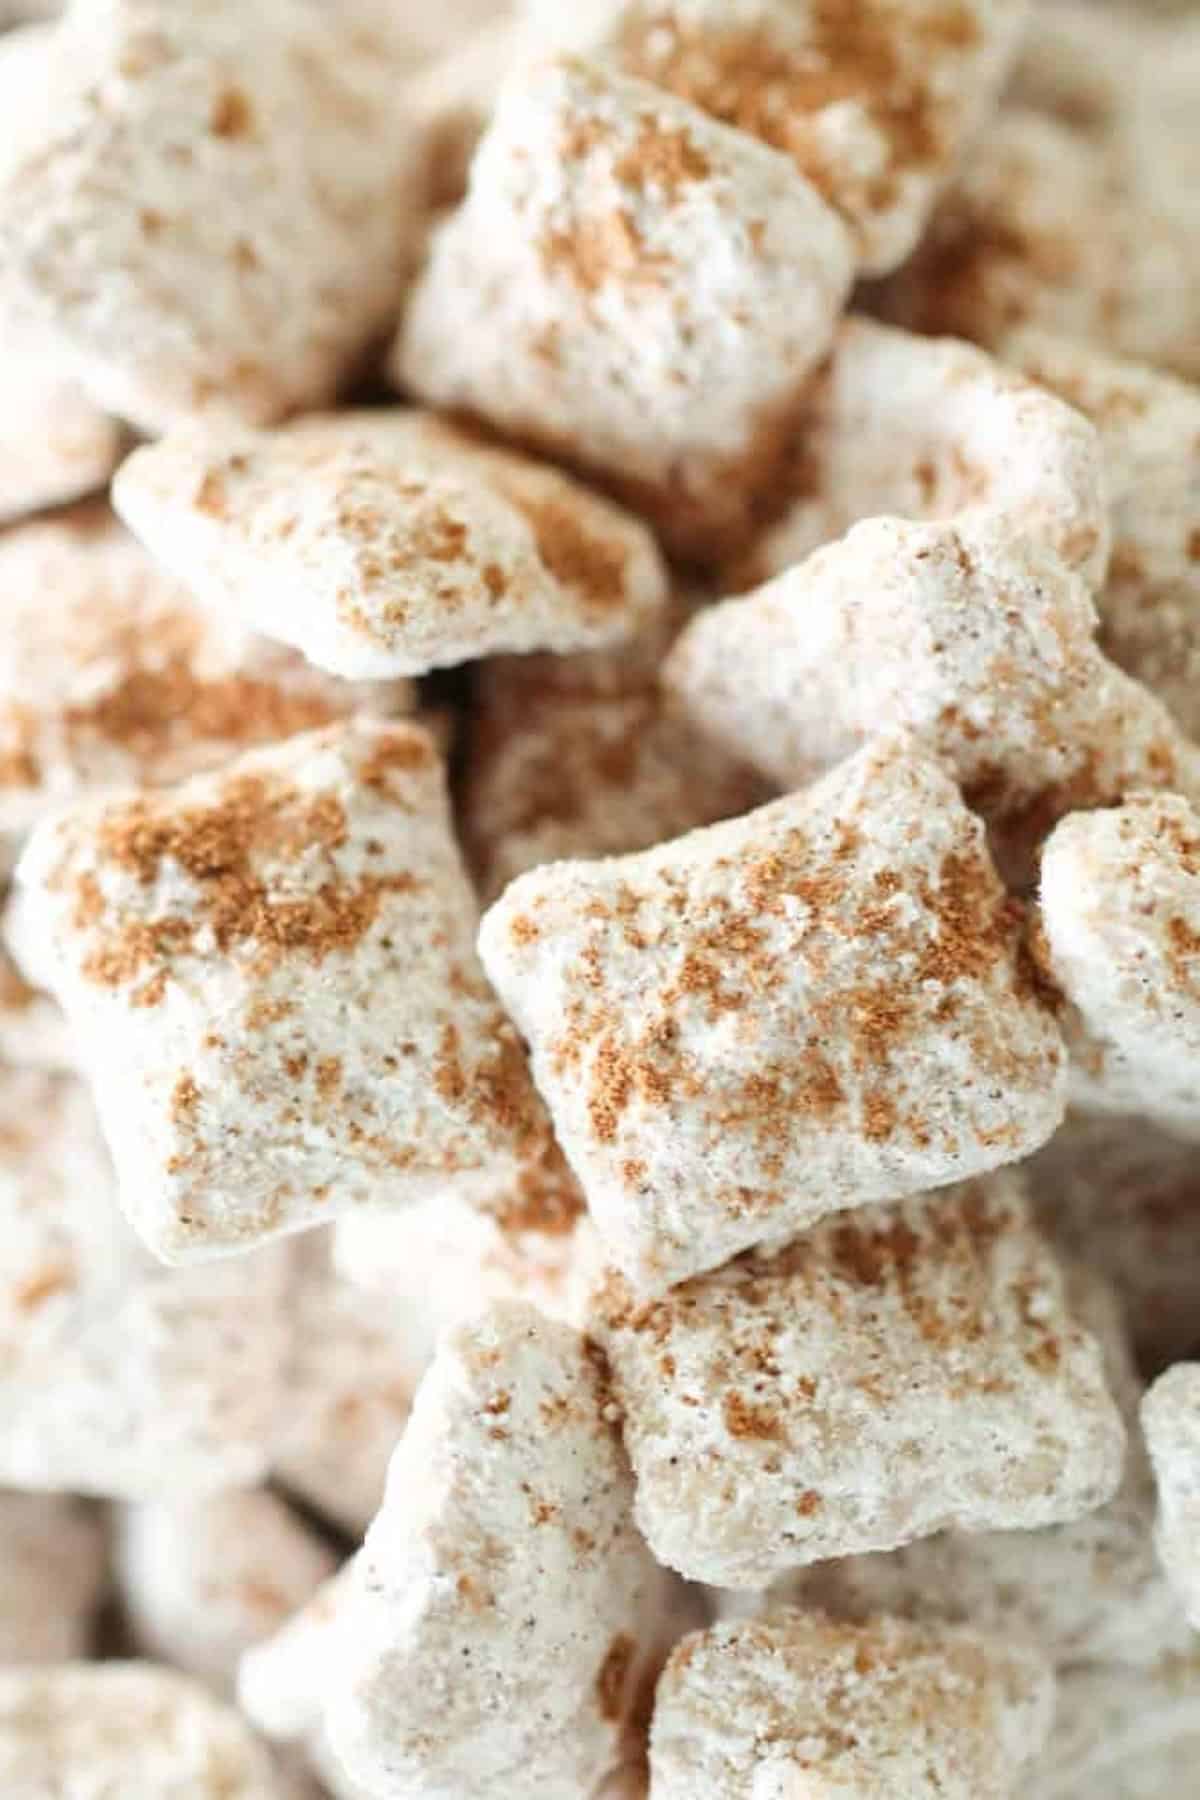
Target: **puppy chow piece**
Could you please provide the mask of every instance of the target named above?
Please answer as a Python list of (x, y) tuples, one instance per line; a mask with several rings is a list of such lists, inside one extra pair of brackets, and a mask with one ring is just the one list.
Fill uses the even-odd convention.
[(1107, 656), (1158, 694), (1187, 733), (1200, 736), (1200, 456), (1200, 391), (1165, 374), (1032, 328), (1012, 334), (1002, 345), (1004, 357), (1087, 417), (1099, 433), (1112, 519), (1112, 551), (1107, 580), (1096, 596), (1101, 621), (1100, 642)]
[(435, 235), (396, 344), (395, 373), (410, 389), (432, 403), (470, 410), (498, 428), (592, 469), (650, 513), (675, 548), (693, 555), (743, 531), (774, 458), (783, 447), (807, 376), (825, 352), (848, 290), (852, 258), (846, 228), (786, 158), (659, 90), (566, 58), (523, 71), (508, 84), (472, 166), (467, 199)]
[(1143, 1400), (1142, 1417), (1157, 1483), (1159, 1506), (1157, 1542), (1162, 1564), (1195, 1629), (1200, 1631), (1200, 1364), (1177, 1364), (1157, 1379)]
[(265, 1477), (285, 1346), (285, 1268), (276, 1250), (208, 1268), (169, 1273), (147, 1256), (115, 1210), (115, 1186), (85, 1088), (68, 1078), (4, 1068), (0, 1070), (0, 1439), (0, 1482), (23, 1488), (70, 1490), (123, 1499), (194, 1496), (253, 1483)]
[(103, 505), (90, 503), (48, 519), (34, 521), (0, 535), (0, 843), (13, 849), (41, 817), (78, 797), (136, 782), (168, 783), (229, 760), (245, 749), (320, 727), (359, 710), (407, 711), (413, 699), (404, 681), (363, 689), (313, 671), (299, 656), (249, 632), (240, 618), (209, 619), (183, 588), (161, 570)]
[(1123, 1114), (1138, 1113), (1193, 1141), (1200, 1135), (1200, 820), (1187, 801), (1174, 794), (1136, 796), (1121, 807), (1064, 819), (1048, 841), (1042, 858), (1039, 956), (1070, 1004), (1064, 1023), (1071, 1060), (1071, 1097), (1083, 1109)]
[(1183, 735), (1161, 701), (1107, 660), (1095, 643), (1096, 611), (1086, 584), (1043, 542), (1017, 535), (1003, 514), (929, 524), (871, 518), (753, 594), (701, 612), (685, 630), (665, 665), (664, 678), (688, 720), (729, 756), (747, 759), (782, 786), (801, 785), (884, 731), (905, 729), (956, 778), (967, 803), (987, 820), (999, 866), (1016, 882), (1028, 882), (1036, 870), (1036, 850), (1058, 817), (1077, 808), (1114, 803), (1132, 790), (1165, 786), (1200, 795), (1200, 751)]
[(377, 1794), (446, 1796), (492, 1785), (514, 1799), (585, 1794), (620, 1763), (639, 1662), (653, 1639), (660, 1578), (631, 1521), (632, 1484), (609, 1409), (604, 1380), (582, 1337), (525, 1305), (500, 1305), (447, 1335), (416, 1399), (412, 1419), (390, 1467), (387, 1495), (357, 1564), (338, 1637), (339, 1655), (327, 1719), (332, 1744), (351, 1776)]
[(57, 1663), (85, 1657), (91, 1648), (92, 1631), (106, 1577), (106, 1534), (99, 1516), (75, 1500), (63, 1497), (0, 1491), (0, 1664)]
[(384, 0), (349, 0), (330, 9), (300, 0), (266, 0), (250, 9), (232, 0), (178, 7), (172, 0), (114, 0), (99, 8), (72, 4), (51, 43), (45, 102), (19, 153), (6, 156), (0, 188), (0, 292), (95, 401), (153, 435), (181, 417), (208, 411), (260, 423), (329, 398), (398, 311), (419, 225), (421, 167), (397, 84), (409, 65), (397, 10)]
[(64, 1663), (48, 1669), (13, 1666), (0, 1669), (0, 1790), (18, 1800), (105, 1800), (137, 1795), (137, 1800), (285, 1800), (268, 1754), (234, 1710), (213, 1698), (197, 1683), (150, 1663), (108, 1661), (100, 1663)]
[(1200, 1657), (1166, 1658), (1157, 1668), (1143, 1672), (1099, 1664), (1065, 1670), (1058, 1680), (1054, 1727), (1048, 1745), (1021, 1791), (1030, 1800), (1183, 1800), (1194, 1771), (1200, 1764)]
[(337, 1559), (282, 1501), (265, 1489), (248, 1489), (191, 1500), (159, 1501), (125, 1509), (117, 1527), (116, 1562), (119, 1595), (140, 1652), (174, 1665), (222, 1693), (232, 1693), (241, 1653), (274, 1633), (332, 1575)]
[(650, 1800), (797, 1800), (806, 1795), (875, 1800), (885, 1794), (906, 1800), (1007, 1800), (1022, 1790), (1022, 1775), (1046, 1739), (1053, 1715), (1055, 1686), (1049, 1669), (1035, 1651), (963, 1631), (922, 1627), (882, 1617), (861, 1628), (790, 1610), (761, 1621), (719, 1625), (678, 1645), (659, 1684), (652, 1727)]
[(745, 571), (759, 580), (783, 572), (861, 520), (881, 516), (970, 523), (986, 515), (1001, 515), (1010, 530), (1040, 541), (1094, 584), (1103, 579), (1109, 548), (1109, 492), (1096, 429), (1072, 407), (979, 349), (951, 338), (922, 338), (863, 317), (849, 317), (839, 325), (828, 360), (813, 379), (795, 437), (790, 478), (782, 481), (772, 509), (780, 515), (748, 554)]
[(366, 1199), (396, 1203), (454, 1184), (494, 1192), (544, 1140), (544, 1126), (518, 1044), (474, 958), (476, 907), (451, 833), (443, 771), (429, 738), (415, 727), (357, 720), (243, 757), (214, 776), (76, 809), (41, 827), (22, 860), (9, 937), (28, 975), (54, 988), (79, 1036), (130, 1219), (150, 1246), (169, 1262), (227, 1252), (322, 1222)]
[(1054, 1256), (1030, 1224), (1025, 1197), (1010, 1176), (822, 1221), (774, 1256), (756, 1251), (645, 1305), (615, 1272), (598, 1282), (588, 1306), (588, 1328), (608, 1354), (637, 1486), (636, 1518), (659, 1560), (691, 1578), (730, 1587), (763, 1588), (784, 1570), (856, 1550), (889, 1549), (953, 1525), (965, 1531), (1031, 1527), (1074, 1518), (1110, 1499), (1120, 1477), (1125, 1435), (1105, 1383), (1099, 1346), (1072, 1320)]
[(61, 1010), (51, 998), (28, 984), (7, 952), (0, 943), (0, 1063), (64, 1071), (72, 1068), (76, 1060), (72, 1033)]
[(981, 831), (947, 777), (900, 738), (872, 745), (814, 786), (738, 819), (626, 859), (549, 865), (520, 877), (485, 917), (479, 944), (490, 975), (532, 1048), (534, 1073), (611, 1256), (641, 1291), (659, 1291), (755, 1245), (780, 1245), (826, 1213), (917, 1192), (1017, 1160), (1046, 1140), (1060, 1122), (1065, 1071), (1058, 1030), (1029, 986), (1019, 952), (1020, 922), (987, 857)]
[(849, 225), (860, 271), (879, 275), (901, 263), (917, 243), (936, 196), (993, 105), (1028, 12), (1024, 0), (904, 0), (898, 5), (872, 0), (656, 0), (598, 0), (565, 9), (554, 0), (525, 0), (525, 9), (551, 42), (607, 60), (786, 154)]
[(296, 646), (316, 665), (343, 676), (380, 680), (504, 652), (581, 650), (626, 638), (666, 603), (666, 577), (650, 533), (627, 514), (547, 465), (481, 443), (428, 414), (399, 409), (313, 417), (271, 433), (184, 429), (136, 452), (122, 467), (114, 487), (115, 504), (145, 543), (215, 614)]

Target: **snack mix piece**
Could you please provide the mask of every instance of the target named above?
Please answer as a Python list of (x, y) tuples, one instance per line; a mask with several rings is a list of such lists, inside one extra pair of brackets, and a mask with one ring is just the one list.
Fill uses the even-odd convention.
[(1048, 1736), (1054, 1707), (1053, 1678), (1036, 1651), (962, 1631), (922, 1627), (882, 1618), (860, 1628), (789, 1610), (761, 1621), (719, 1625), (683, 1640), (672, 1655), (658, 1688), (650, 1750), (650, 1800), (789, 1800), (807, 1795), (877, 1800), (886, 1793), (914, 1800), (1006, 1800)]
[(494, 1786), (517, 1798), (585, 1792), (620, 1760), (660, 1576), (632, 1524), (632, 1485), (609, 1409), (604, 1377), (584, 1338), (526, 1305), (498, 1304), (444, 1337), (389, 1470), (387, 1495), (354, 1571), (338, 1637), (339, 1679), (326, 1717), (333, 1745), (351, 1775), (379, 1795), (445, 1795)]
[(484, 917), (479, 946), (490, 976), (532, 1049), (533, 1072), (611, 1255), (639, 1290), (654, 1293), (756, 1245), (780, 1246), (824, 1214), (914, 1193), (1017, 1161), (1047, 1139), (1061, 1121), (1065, 1072), (1059, 1032), (1034, 991), (1020, 949), (1020, 921), (990, 864), (981, 829), (946, 776), (902, 739), (881, 739), (812, 787), (736, 820), (624, 859), (554, 864), (522, 875)]
[(1200, 1632), (1200, 1364), (1177, 1364), (1158, 1378), (1142, 1401), (1142, 1418), (1157, 1483), (1159, 1503), (1157, 1543), (1164, 1570), (1187, 1611), (1192, 1626)]
[(320, 416), (270, 433), (180, 431), (130, 456), (114, 483), (114, 503), (148, 547), (220, 617), (250, 623), (267, 635), (295, 645), (315, 664), (340, 675), (371, 680), (418, 673), (503, 651), (568, 651), (602, 646), (629, 636), (666, 602), (667, 582), (651, 535), (639, 522), (547, 465), (484, 445), (426, 413), (381, 411)]
[(515, 1173), (543, 1129), (518, 1042), (483, 980), (474, 956), (475, 905), (452, 837), (441, 763), (427, 734), (415, 727), (357, 720), (242, 757), (211, 776), (62, 814), (35, 834), (21, 862), (9, 938), (28, 974), (54, 989), (79, 1035), (130, 1220), (155, 1252), (174, 1262), (238, 1249), (327, 1220), (357, 1201), (384, 1196), (397, 1203), (448, 1183), (493, 1183)]
[(590, 1295), (586, 1327), (607, 1353), (636, 1481), (637, 1521), (659, 1560), (696, 1580), (737, 1588), (762, 1588), (787, 1569), (858, 1550), (892, 1548), (951, 1525), (974, 1532), (1071, 1520), (1110, 1499), (1120, 1477), (1126, 1437), (1108, 1392), (1098, 1345), (1071, 1317), (1055, 1259), (1033, 1228), (1017, 1181), (1007, 1175), (825, 1220), (774, 1256), (754, 1252), (649, 1304), (639, 1304), (623, 1277), (610, 1272)]
[(395, 351), (396, 376), (429, 403), (470, 410), (488, 423), (593, 469), (653, 517), (674, 547), (693, 552), (744, 531), (756, 492), (786, 440), (807, 376), (828, 349), (853, 274), (849, 238), (837, 216), (784, 156), (669, 95), (582, 62), (564, 58), (520, 73), (508, 84), (473, 164), (466, 202), (436, 231), (427, 265), (417, 282)]

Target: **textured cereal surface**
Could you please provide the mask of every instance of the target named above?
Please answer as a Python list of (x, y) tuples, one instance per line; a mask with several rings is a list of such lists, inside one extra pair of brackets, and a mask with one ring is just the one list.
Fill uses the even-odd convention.
[(1157, 1484), (1159, 1503), (1157, 1542), (1162, 1565), (1194, 1628), (1200, 1631), (1200, 1364), (1177, 1364), (1158, 1378), (1143, 1399), (1142, 1418)]
[(251, 754), (209, 777), (75, 810), (43, 826), (23, 858), (10, 935), (27, 972), (53, 986), (78, 1032), (130, 1218), (156, 1253), (175, 1261), (229, 1251), (322, 1222), (363, 1199), (402, 1201), (459, 1179), (491, 1185), (510, 1178), (544, 1132), (519, 1045), (487, 986), (473, 953), (476, 907), (452, 837), (442, 768), (428, 735), (416, 728), (357, 720)]
[(1021, 1188), (1007, 1175), (823, 1221), (774, 1256), (752, 1253), (649, 1304), (639, 1304), (622, 1277), (610, 1273), (590, 1296), (587, 1327), (608, 1353), (636, 1480), (638, 1522), (659, 1559), (692, 1578), (731, 1587), (762, 1588), (786, 1569), (858, 1550), (889, 1549), (953, 1525), (967, 1531), (1033, 1527), (1076, 1517), (1111, 1498), (1120, 1476), (1125, 1434), (1105, 1383), (1100, 1349), (1070, 1315), (1057, 1263), (1031, 1225)]
[(916, 1192), (1014, 1161), (1047, 1139), (1061, 1119), (1064, 1072), (1059, 1034), (1022, 974), (1019, 921), (988, 860), (979, 823), (967, 813), (947, 777), (901, 739), (871, 746), (809, 790), (634, 857), (548, 865), (520, 877), (485, 916), (479, 946), (492, 979), (531, 1047), (533, 1071), (612, 1258), (643, 1291), (658, 1291), (754, 1245), (783, 1243), (823, 1214)]
[(1007, 1800), (1049, 1731), (1054, 1705), (1052, 1676), (1036, 1652), (965, 1632), (919, 1627), (886, 1618), (855, 1628), (814, 1615), (787, 1611), (767, 1620), (720, 1626), (685, 1639), (671, 1657), (659, 1687), (651, 1740), (650, 1800), (785, 1800), (810, 1794), (864, 1800)]
[(584, 650), (626, 638), (666, 602), (666, 578), (650, 534), (636, 520), (547, 465), (476, 441), (426, 413), (398, 409), (321, 415), (269, 433), (183, 429), (127, 459), (114, 485), (115, 504), (149, 548), (221, 618), (245, 623), (298, 648), (315, 664), (340, 675), (378, 680), (504, 652)]

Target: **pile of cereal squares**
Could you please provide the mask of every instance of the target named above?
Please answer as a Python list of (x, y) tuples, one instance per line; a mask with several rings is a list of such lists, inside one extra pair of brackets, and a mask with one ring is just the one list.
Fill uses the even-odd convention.
[(1200, 13), (1183, 0), (377, 0), (8, 0), (0, 21), (0, 1797), (38, 1800), (1200, 1800)]

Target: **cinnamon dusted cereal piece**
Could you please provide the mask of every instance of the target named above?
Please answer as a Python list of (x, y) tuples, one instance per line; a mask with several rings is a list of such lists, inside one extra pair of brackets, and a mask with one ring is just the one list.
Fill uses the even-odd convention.
[(1157, 1379), (1142, 1402), (1142, 1418), (1156, 1479), (1159, 1503), (1157, 1544), (1164, 1571), (1187, 1611), (1192, 1626), (1200, 1631), (1200, 1364), (1176, 1364)]
[(862, 317), (850, 317), (838, 327), (829, 359), (812, 383), (796, 439), (792, 470), (774, 502), (779, 516), (748, 556), (748, 571), (760, 580), (780, 573), (864, 519), (880, 516), (973, 523), (985, 515), (1000, 515), (1012, 530), (1041, 541), (1094, 585), (1103, 579), (1109, 548), (1109, 496), (1096, 429), (1069, 406), (981, 350), (951, 338), (921, 338)]
[(1061, 1119), (1065, 1072), (1059, 1033), (1022, 975), (1018, 919), (989, 862), (981, 831), (948, 779), (904, 739), (881, 740), (813, 786), (741, 818), (625, 859), (549, 865), (520, 877), (485, 917), (479, 944), (491, 977), (532, 1048), (534, 1073), (611, 1256), (642, 1291), (659, 1291), (753, 1246), (783, 1243), (825, 1213), (919, 1191), (1019, 1159), (1049, 1137)]
[(473, 164), (466, 202), (437, 232), (398, 339), (394, 371), (407, 386), (432, 403), (469, 409), (500, 429), (589, 467), (650, 513), (675, 548), (695, 554), (743, 532), (774, 459), (784, 449), (806, 377), (826, 350), (849, 287), (852, 260), (846, 228), (785, 157), (662, 92), (577, 61), (565, 59), (526, 70), (508, 84)]
[(884, 1617), (858, 1628), (796, 1611), (764, 1620), (720, 1625), (687, 1638), (676, 1648), (658, 1688), (651, 1737), (651, 1800), (790, 1800), (811, 1794), (857, 1800), (1009, 1800), (1050, 1731), (1054, 1705), (1053, 1675), (1035, 1651), (963, 1631), (920, 1627)]
[(586, 1325), (608, 1355), (637, 1486), (636, 1519), (659, 1560), (692, 1578), (730, 1587), (763, 1588), (787, 1569), (857, 1550), (892, 1548), (950, 1526), (969, 1531), (1036, 1526), (1074, 1518), (1111, 1498), (1120, 1476), (1125, 1433), (1105, 1385), (1100, 1348), (1071, 1318), (1056, 1262), (1031, 1225), (1023, 1191), (1007, 1176), (821, 1222), (774, 1256), (756, 1251), (647, 1305), (613, 1271), (596, 1283)]
[(152, 434), (191, 413), (214, 412), (260, 422), (328, 399), (398, 310), (420, 217), (420, 160), (397, 88), (410, 63), (397, 10), (382, 0), (347, 0), (333, 9), (295, 0), (266, 0), (249, 11), (236, 0), (211, 0), (181, 8), (169, 0), (115, 0), (99, 9), (81, 0), (70, 7), (51, 45), (47, 101), (19, 153), (6, 158), (0, 188), (0, 289), (98, 403)]
[(995, 1532), (949, 1532), (917, 1541), (890, 1553), (860, 1555), (824, 1563), (784, 1578), (769, 1591), (765, 1603), (815, 1605), (837, 1617), (863, 1619), (881, 1613), (968, 1626), (1036, 1644), (1061, 1667), (1090, 1661), (1149, 1667), (1165, 1654), (1186, 1651), (1192, 1642), (1187, 1624), (1157, 1565), (1153, 1546), (1154, 1484), (1137, 1416), (1143, 1386), (1133, 1366), (1115, 1297), (1102, 1279), (1072, 1268), (1067, 1292), (1074, 1317), (1096, 1337), (1105, 1352), (1105, 1372), (1128, 1429), (1128, 1450), (1122, 1482), (1110, 1503), (1080, 1518), (1042, 1529)]
[(56, 1663), (86, 1656), (91, 1646), (92, 1631), (106, 1576), (105, 1530), (99, 1518), (74, 1499), (0, 1491), (0, 1664)]
[(418, 1394), (410, 1424), (390, 1467), (387, 1496), (351, 1578), (327, 1720), (333, 1748), (352, 1776), (377, 1794), (448, 1795), (492, 1786), (516, 1800), (586, 1794), (619, 1762), (640, 1659), (652, 1634), (659, 1577), (631, 1522), (632, 1483), (608, 1409), (605, 1383), (583, 1337), (524, 1305), (503, 1303), (447, 1335)]
[(921, 333), (948, 333), (996, 346), (1017, 326), (1036, 325), (1193, 379), (1200, 374), (1200, 310), (1197, 280), (1200, 238), (1162, 174), (1161, 156), (1140, 171), (1126, 151), (1033, 107), (1012, 106), (998, 115), (957, 183), (936, 211), (922, 244), (907, 265), (886, 283), (874, 302), (889, 320)]
[(139, 1652), (176, 1666), (222, 1693), (232, 1693), (240, 1654), (273, 1633), (332, 1575), (337, 1559), (282, 1501), (263, 1488), (190, 1499), (158, 1501), (126, 1509), (119, 1522), (116, 1552), (118, 1591)]
[(115, 1210), (114, 1184), (85, 1088), (68, 1078), (0, 1068), (0, 1138), (6, 1148), (0, 1171), (0, 1481), (18, 1487), (69, 1490), (125, 1499), (194, 1495), (255, 1483), (266, 1475), (285, 1347), (285, 1269), (276, 1250), (211, 1268), (167, 1273), (142, 1250)]
[(486, 1194), (515, 1177), (546, 1135), (519, 1044), (482, 976), (471, 944), (477, 909), (451, 833), (443, 770), (428, 737), (416, 727), (358, 720), (255, 753), (179, 787), (77, 808), (40, 828), (22, 859), (9, 937), (29, 975), (53, 987), (77, 1031), (117, 1167), (123, 1204), (140, 1235), (167, 1261), (236, 1250), (321, 1222), (366, 1199), (396, 1204), (451, 1184)]
[(1049, 839), (1042, 858), (1040, 957), (1070, 1004), (1063, 1021), (1071, 1058), (1071, 1088), (1073, 1100), (1086, 1110), (1140, 1114), (1193, 1141), (1200, 1135), (1200, 996), (1196, 976), (1200, 954), (1200, 817), (1178, 794), (1137, 795), (1119, 808), (1065, 818)]
[(1043, 331), (1028, 328), (1004, 340), (1002, 353), (1028, 376), (1053, 391), (1090, 420), (1098, 432), (1103, 453), (1113, 528), (1113, 545), (1106, 583), (1097, 591), (1102, 646), (1111, 659), (1158, 694), (1188, 734), (1200, 735), (1200, 450), (1200, 391), (1167, 375)]
[(1156, 1669), (1143, 1672), (1105, 1665), (1084, 1665), (1064, 1671), (1058, 1681), (1054, 1728), (1044, 1754), (1023, 1789), (1029, 1800), (1183, 1800), (1200, 1755), (1200, 1656), (1166, 1659)]
[(7, 952), (0, 943), (0, 1064), (69, 1071), (76, 1063), (73, 1037), (61, 1010), (51, 998), (28, 984)]
[(1029, 11), (1024, 0), (843, 0), (595, 0), (565, 9), (555, 0), (525, 0), (525, 8), (551, 43), (598, 57), (677, 96), (785, 154), (849, 225), (860, 271), (878, 275), (896, 267), (914, 249), (935, 199), (994, 104)]
[[(289, 1307), (292, 1335), (272, 1442), (273, 1472), (280, 1483), (356, 1539), (363, 1534), (382, 1501), (388, 1462), (406, 1424), (414, 1392), (433, 1350), (438, 1322), (426, 1296), (419, 1294), (419, 1265), (388, 1291), (366, 1292), (343, 1279), (331, 1265), (330, 1233), (315, 1233), (296, 1244)], [(455, 1203), (452, 1195), (439, 1195), (437, 1201), (377, 1216), (387, 1225)], [(472, 1223), (477, 1215), (462, 1201), (457, 1207)], [(368, 1211), (354, 1217), (367, 1225), (375, 1217)]]
[(0, 535), (0, 846), (14, 848), (39, 819), (67, 801), (141, 780), (168, 783), (229, 760), (242, 750), (319, 727), (358, 710), (405, 711), (413, 699), (404, 681), (363, 689), (316, 672), (298, 656), (248, 632), (244, 619), (213, 620), (147, 554), (103, 505), (88, 503), (50, 519), (34, 521)]
[(248, 621), (265, 634), (298, 646), (312, 662), (339, 675), (375, 679), (416, 673), (504, 651), (569, 650), (605, 645), (629, 636), (666, 602), (666, 578), (650, 533), (636, 521), (556, 470), (509, 451), (489, 448), (427, 414), (399, 410), (329, 414), (269, 433), (182, 430), (128, 458), (114, 483), (115, 504), (153, 552), (220, 617)]
[(955, 777), (968, 803), (987, 820), (1001, 868), (1026, 881), (1036, 870), (1036, 851), (1057, 819), (1074, 809), (1114, 803), (1135, 790), (1165, 786), (1200, 796), (1200, 751), (1183, 735), (1161, 701), (1109, 661), (1095, 644), (1096, 612), (1085, 582), (1042, 542), (1018, 535), (1003, 514), (929, 524), (871, 518), (748, 597), (702, 612), (685, 631), (666, 663), (665, 680), (691, 722), (729, 755), (747, 759), (784, 787), (809, 781), (882, 731), (906, 729)]
[(1067, 1256), (1080, 1259), (1103, 1274), (1117, 1290), (1135, 1348), (1144, 1365), (1157, 1369), (1195, 1349), (1200, 1302), (1200, 1174), (1197, 1170), (1195, 1143), (1173, 1136), (1138, 1116), (1072, 1113), (1054, 1139), (1025, 1166), (1041, 1228)]
[(268, 1755), (239, 1716), (189, 1679), (148, 1663), (109, 1661), (95, 1664), (69, 1663), (46, 1669), (15, 1666), (0, 1669), (0, 1790), (23, 1800), (105, 1800), (118, 1795), (138, 1796), (138, 1800), (284, 1800)]

